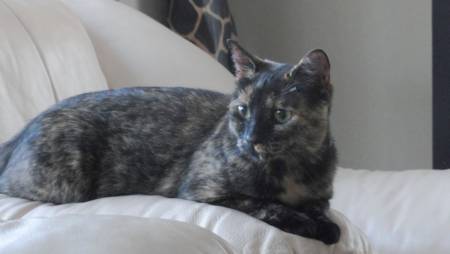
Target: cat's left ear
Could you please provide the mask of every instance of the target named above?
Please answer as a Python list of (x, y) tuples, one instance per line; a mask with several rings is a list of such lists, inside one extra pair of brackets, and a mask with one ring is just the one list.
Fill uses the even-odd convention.
[(331, 86), (330, 79), (330, 63), (329, 59), (327, 55), (323, 50), (319, 49), (315, 49), (310, 51), (301, 59), (299, 63), (292, 68), (287, 75), (287, 79), (298, 79), (305, 75), (314, 80), (322, 85), (327, 86)]
[(246, 78), (250, 78), (254, 77), (255, 73), (261, 68), (265, 61), (251, 54), (239, 45), (236, 41), (229, 39), (227, 41), (228, 47), (230, 51), (232, 60), (234, 64), (235, 70), (235, 76), (238, 80)]

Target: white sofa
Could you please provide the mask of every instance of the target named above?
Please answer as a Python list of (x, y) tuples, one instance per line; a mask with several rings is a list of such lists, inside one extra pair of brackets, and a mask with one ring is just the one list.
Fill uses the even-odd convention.
[[(200, 50), (151, 19), (140, 13), (112, 0), (0, 0), (0, 143), (13, 135), (33, 116), (59, 100), (83, 92), (128, 86), (161, 85), (167, 86), (176, 85), (198, 87), (227, 92), (233, 90), (233, 77), (221, 66)], [(129, 246), (129, 253), (144, 253), (146, 241), (150, 246), (163, 246), (168, 237), (175, 240), (164, 249), (154, 248), (152, 253), (178, 253), (179, 248), (191, 248), (191, 253), (372, 253), (365, 236), (338, 212), (333, 212), (333, 216), (343, 230), (342, 240), (336, 245), (326, 246), (316, 241), (284, 233), (248, 216), (229, 209), (187, 201), (151, 196), (135, 196), (107, 198), (79, 204), (55, 205), (29, 201), (0, 195), (0, 253), (50, 253), (48, 249), (38, 249), (34, 246), (52, 246), (56, 250), (61, 247), (61, 234), (70, 236), (63, 246), (79, 249), (80, 243), (95, 249), (95, 253), (113, 253), (104, 241), (114, 241), (115, 250)], [(446, 234), (450, 227), (450, 171), (421, 170), (397, 172), (338, 169), (332, 208), (341, 212), (364, 232), (376, 253), (450, 253), (450, 237)], [(111, 239), (106, 236), (97, 240), (104, 248), (99, 248), (90, 237), (97, 235), (102, 228), (106, 235), (111, 234)], [(127, 235), (131, 232), (142, 232), (140, 240), (135, 237), (118, 237), (120, 232)], [(167, 234), (150, 234), (147, 227), (160, 229)], [(193, 225), (200, 226), (214, 233), (208, 234)], [(136, 222), (136, 217), (155, 219)], [(125, 227), (130, 231), (116, 231), (117, 227)], [(188, 222), (181, 225), (173, 221)], [(177, 234), (174, 229), (185, 234)], [(40, 232), (36, 239), (36, 231)]]

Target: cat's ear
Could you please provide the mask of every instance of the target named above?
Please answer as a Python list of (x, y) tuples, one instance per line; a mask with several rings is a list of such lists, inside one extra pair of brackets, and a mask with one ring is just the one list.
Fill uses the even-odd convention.
[(228, 39), (227, 42), (228, 47), (231, 54), (231, 58), (233, 62), (235, 70), (235, 76), (238, 80), (246, 78), (252, 78), (259, 69), (263, 63), (263, 60), (257, 57), (252, 55), (243, 48), (234, 40)]
[(319, 82), (325, 86), (331, 86), (330, 79), (330, 63), (329, 59), (327, 55), (323, 50), (319, 49), (315, 49), (310, 51), (301, 59), (299, 63), (292, 68), (287, 75), (289, 79), (299, 79), (303, 74)]

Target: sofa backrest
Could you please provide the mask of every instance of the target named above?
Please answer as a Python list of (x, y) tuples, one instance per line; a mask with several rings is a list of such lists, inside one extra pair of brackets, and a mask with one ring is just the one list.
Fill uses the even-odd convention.
[(201, 88), (225, 92), (231, 92), (234, 88), (234, 78), (226, 69), (213, 58), (191, 43), (151, 18), (136, 10), (119, 2), (108, 0), (63, 0), (68, 7), (79, 17), (87, 31), (94, 46), (102, 69), (111, 88), (135, 86), (183, 86)]
[(2, 0), (0, 6), (0, 143), (14, 135), (30, 119), (49, 106), (57, 101), (80, 93), (108, 88), (103, 74), (99, 66), (94, 49), (88, 36), (78, 18), (62, 3), (56, 0)]

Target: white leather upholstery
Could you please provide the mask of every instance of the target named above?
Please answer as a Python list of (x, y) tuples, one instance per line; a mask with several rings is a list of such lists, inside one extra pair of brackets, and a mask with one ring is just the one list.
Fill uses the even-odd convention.
[(226, 254), (239, 253), (233, 251), (231, 246), (220, 238), (206, 230), (190, 224), (178, 222), (172, 220), (148, 219), (126, 216), (105, 216), (93, 215), (87, 216), (73, 215), (71, 216), (60, 216), (52, 218), (39, 218), (16, 220), (0, 223), (0, 253), (9, 254), (77, 254), (81, 253), (104, 254), (172, 254), (176, 253), (193, 254), (203, 253)]
[(8, 197), (0, 194), (0, 220), (39, 218), (50, 218), (63, 215), (123, 215), (150, 218), (160, 218), (191, 223), (207, 229), (224, 239), (236, 249), (245, 254), (301, 253), (328, 254), (367, 254), (371, 253), (368, 242), (359, 229), (355, 227), (343, 216), (337, 212), (333, 212), (332, 217), (339, 225), (342, 231), (342, 236), (338, 244), (329, 246), (317, 241), (285, 233), (254, 218), (242, 213), (227, 208), (184, 200), (166, 198), (155, 196), (128, 196), (105, 198), (83, 203), (58, 205), (46, 204)]
[(234, 88), (234, 79), (230, 73), (211, 57), (186, 40), (177, 35), (149, 17), (123, 4), (107, 0), (63, 0), (71, 10), (79, 16), (87, 30), (96, 49), (97, 55), (105, 75), (111, 88), (130, 86), (186, 86), (214, 90), (224, 92), (231, 92)]
[(30, 119), (58, 100), (81, 93), (89, 91), (107, 89), (107, 84), (98, 64), (94, 49), (85, 31), (78, 18), (69, 11), (64, 4), (53, 0), (39, 0), (35, 1), (17, 0), (0, 0), (0, 124), (0, 143), (16, 133)]
[(433, 170), (382, 171), (339, 169), (335, 184), (335, 196), (331, 203), (332, 207), (344, 213), (349, 219), (363, 230), (368, 236), (375, 251), (384, 254), (422, 254), (426, 253), (441, 254), (450, 253), (450, 170), (441, 171)]

